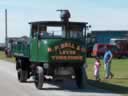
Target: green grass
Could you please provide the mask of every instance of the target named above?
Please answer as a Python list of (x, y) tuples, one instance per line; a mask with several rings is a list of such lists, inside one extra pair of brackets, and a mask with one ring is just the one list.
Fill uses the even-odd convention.
[[(128, 59), (113, 59), (112, 64), (112, 72), (114, 73), (114, 77), (113, 78), (109, 80), (105, 80), (104, 77), (105, 76), (104, 73), (105, 75), (103, 61), (102, 59), (101, 61), (102, 65), (101, 63), (100, 74), (101, 80), (100, 82), (96, 82), (94, 79), (93, 73), (94, 69), (94, 58), (88, 58), (87, 61), (88, 66), (87, 70), (87, 74), (89, 79), (89, 84), (90, 84), (99, 88), (100, 88), (108, 90), (112, 90), (110, 91), (117, 93), (125, 95), (123, 96), (128, 96)], [(13, 58), (7, 58), (4, 53), (5, 52), (0, 51), (0, 59), (9, 61), (14, 62), (15, 62), (15, 59)]]
[(93, 73), (94, 69), (94, 61), (96, 61), (92, 58), (88, 58), (87, 61), (88, 66), (87, 71), (88, 76), (89, 80), (89, 83), (93, 85), (94, 86), (104, 89), (111, 90), (113, 92), (123, 94), (126, 96), (126, 95), (128, 96), (128, 59), (113, 59), (112, 64), (112, 73), (114, 73), (114, 77), (113, 78), (109, 80), (105, 80), (104, 77), (105, 79), (105, 73), (104, 69), (103, 60), (101, 60), (101, 64), (102, 62), (100, 69), (100, 76), (101, 80), (100, 82), (96, 82), (94, 79)]
[(2, 51), (0, 51), (0, 59), (3, 60), (10, 61), (11, 62), (15, 62), (15, 58), (14, 57), (10, 58), (11, 57), (6, 57), (4, 52)]

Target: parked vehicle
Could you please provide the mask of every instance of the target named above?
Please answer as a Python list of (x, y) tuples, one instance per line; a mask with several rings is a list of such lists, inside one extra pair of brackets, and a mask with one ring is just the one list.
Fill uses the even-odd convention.
[(112, 38), (110, 41), (110, 43), (116, 46), (117, 46), (120, 51), (121, 56), (124, 57), (128, 57), (128, 38)]
[(4, 51), (5, 47), (5, 44), (4, 43), (0, 43), (0, 51)]
[(7, 43), (7, 45), (6, 45), (4, 50), (6, 57), (12, 57), (12, 49), (11, 51), (12, 47), (12, 40), (8, 40)]
[(28, 40), (22, 39), (24, 40), (17, 40), (17, 41), (13, 43), (13, 55), (15, 56), (16, 60), (16, 65), (18, 80), (21, 82), (25, 82), (31, 76), (33, 76), (35, 84), (38, 89), (41, 89), (43, 85), (45, 76), (50, 76), (54, 79), (64, 79), (68, 78), (73, 79), (73, 77), (75, 77), (76, 83), (79, 88), (82, 88), (84, 84), (83, 83), (84, 78), (87, 79), (86, 77), (85, 70), (83, 66), (85, 63), (86, 56), (85, 53), (85, 47), (86, 49), (85, 43), (86, 37), (85, 39), (86, 29), (86, 22), (71, 22), (68, 20), (70, 16), (70, 14), (68, 10), (61, 10), (62, 14), (61, 15), (61, 21), (41, 21), (31, 22), (29, 23), (31, 27), (30, 39)]
[(105, 47), (109, 48), (112, 52), (113, 53), (113, 57), (121, 58), (120, 57), (122, 56), (121, 51), (122, 50), (118, 50), (120, 49), (115, 45), (109, 44), (102, 44), (96, 43), (93, 48), (92, 55), (92, 56), (96, 56), (103, 57), (105, 52)]

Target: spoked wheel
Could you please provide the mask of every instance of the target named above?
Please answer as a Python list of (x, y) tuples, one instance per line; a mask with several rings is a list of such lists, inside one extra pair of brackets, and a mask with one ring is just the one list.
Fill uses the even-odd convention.
[(17, 70), (18, 80), (21, 82), (26, 82), (26, 81), (28, 77), (28, 71), (24, 70), (20, 68)]
[(42, 89), (42, 88), (44, 81), (44, 71), (42, 67), (41, 66), (37, 66), (35, 76), (35, 84), (37, 89)]

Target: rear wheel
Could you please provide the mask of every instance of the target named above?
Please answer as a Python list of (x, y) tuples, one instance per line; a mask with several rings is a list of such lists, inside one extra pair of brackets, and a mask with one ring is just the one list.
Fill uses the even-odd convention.
[(20, 69), (17, 70), (18, 80), (21, 82), (26, 82), (26, 81), (28, 77), (28, 71), (26, 71), (20, 68)]
[(42, 89), (42, 88), (44, 81), (44, 71), (42, 67), (41, 66), (37, 66), (35, 76), (35, 82), (36, 88), (41, 89)]

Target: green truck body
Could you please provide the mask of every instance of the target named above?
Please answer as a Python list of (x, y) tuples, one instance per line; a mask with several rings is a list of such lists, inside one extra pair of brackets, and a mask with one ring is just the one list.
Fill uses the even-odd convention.
[[(29, 23), (31, 27), (30, 30), (31, 30), (30, 37), (29, 39), (20, 39), (13, 43), (13, 47), (12, 48), (13, 54), (16, 58), (16, 67), (19, 81), (22, 82), (26, 81), (31, 75), (35, 77), (35, 82), (36, 86), (38, 89), (42, 88), (43, 82), (42, 76), (44, 79), (46, 75), (50, 75), (54, 78), (61, 77), (66, 78), (68, 75), (71, 79), (74, 74), (76, 79), (76, 83), (80, 88), (83, 84), (82, 81), (82, 77), (84, 73), (85, 72), (82, 72), (83, 65), (85, 64), (86, 54), (86, 27), (87, 23), (85, 22), (70, 22), (66, 20), (63, 21), (47, 21), (31, 22)], [(59, 33), (57, 29), (57, 31), (52, 31), (48, 32), (49, 27), (55, 28), (55, 29), (59, 27)]]
[(22, 40), (17, 40), (19, 41), (14, 42), (12, 48), (12, 52), (14, 56), (16, 56), (28, 58), (30, 57), (30, 42), (24, 40), (20, 41)]
[[(81, 40), (76, 41), (78, 40), (72, 40), (68, 39), (70, 40), (60, 39), (45, 39), (40, 41), (36, 40), (33, 40), (28, 42), (22, 41), (17, 41), (17, 44), (14, 44), (13, 47), (12, 52), (13, 50), (13, 55), (16, 57), (22, 57), (27, 58), (32, 62), (47, 62), (52, 63), (50, 62), (55, 62), (57, 61), (52, 59), (55, 58), (52, 56), (63, 56), (65, 55), (61, 53), (64, 52), (64, 49), (68, 52), (65, 56), (73, 56), (77, 57), (78, 56), (82, 56), (82, 58), (85, 58), (85, 49), (84, 42), (79, 41)], [(64, 58), (68, 58), (63, 60), (61, 58), (60, 61), (65, 62), (71, 62), (71, 63), (78, 62), (79, 64), (80, 60), (82, 62), (85, 62), (85, 59), (82, 59), (82, 61), (80, 59), (75, 59), (72, 61), (72, 59), (67, 59), (69, 58), (67, 57)], [(64, 48), (59, 48), (57, 49), (53, 48), (57, 46), (60, 47), (65, 44), (69, 44), (70, 47), (74, 47), (74, 49), (72, 48), (67, 48), (69, 49)], [(72, 53), (72, 52), (76, 51), (77, 51), (77, 55)], [(50, 48), (51, 52), (48, 52), (48, 48)], [(81, 52), (79, 51), (83, 50), (83, 52)], [(57, 62), (59, 61), (58, 59)], [(78, 50), (77, 48), (78, 46)], [(48, 44), (45, 44), (46, 43)], [(69, 53), (68, 51), (69, 50)]]

